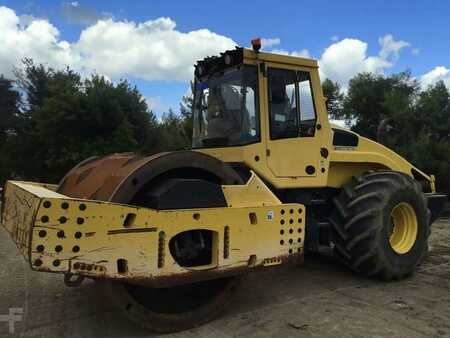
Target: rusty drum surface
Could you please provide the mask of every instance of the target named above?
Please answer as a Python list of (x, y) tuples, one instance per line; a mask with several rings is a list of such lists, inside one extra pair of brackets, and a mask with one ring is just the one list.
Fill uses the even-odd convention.
[(137, 192), (153, 182), (163, 175), (171, 172), (178, 176), (183, 176), (183, 170), (197, 170), (197, 173), (204, 173), (214, 177), (220, 184), (232, 184), (241, 183), (241, 178), (226, 164), (210, 156), (191, 151), (180, 151), (160, 153), (145, 157), (130, 153), (113, 154), (103, 157), (92, 157), (82, 162), (71, 170), (60, 182), (57, 192), (71, 197), (125, 203), (130, 203)]

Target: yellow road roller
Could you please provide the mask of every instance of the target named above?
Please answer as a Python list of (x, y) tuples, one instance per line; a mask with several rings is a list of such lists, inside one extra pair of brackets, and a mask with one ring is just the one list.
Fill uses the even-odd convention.
[(89, 158), (75, 166), (56, 184), (9, 181), (5, 185), (2, 207), (2, 224), (33, 271), (61, 273), (67, 286), (79, 286), (85, 278), (94, 279), (113, 304), (129, 318), (157, 332), (177, 331), (200, 325), (216, 317), (228, 302), (243, 274), (285, 264), (302, 264), (305, 250), (331, 255), (357, 273), (386, 280), (396, 280), (411, 275), (426, 255), (431, 225), (443, 207), (447, 196), (436, 193), (434, 177), (426, 174), (386, 147), (329, 122), (316, 61), (304, 58), (260, 52), (260, 43), (255, 39), (252, 49), (238, 48), (198, 61), (195, 66), (193, 110), (193, 142), (191, 150), (160, 153), (150, 156), (123, 153)]

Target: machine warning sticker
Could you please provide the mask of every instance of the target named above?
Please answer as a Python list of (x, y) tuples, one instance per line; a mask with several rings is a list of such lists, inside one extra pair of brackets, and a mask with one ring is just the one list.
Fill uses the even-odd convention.
[(272, 210), (268, 212), (267, 215), (267, 220), (272, 221), (274, 217), (274, 211)]

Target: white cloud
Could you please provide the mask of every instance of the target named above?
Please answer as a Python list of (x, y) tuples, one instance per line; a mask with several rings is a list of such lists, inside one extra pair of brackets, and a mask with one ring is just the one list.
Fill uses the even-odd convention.
[(447, 87), (448, 88), (450, 88), (450, 69), (443, 66), (437, 66), (432, 70), (428, 72), (420, 77), (420, 82), (423, 89), (425, 89), (430, 85), (434, 84), (439, 81), (443, 81)]
[(75, 2), (62, 3), (61, 8), (61, 14), (68, 22), (72, 24), (76, 24), (86, 26), (93, 24), (100, 20), (103, 20), (114, 17), (111, 13), (105, 12), (98, 13), (96, 9), (88, 6), (80, 5), (79, 1), (73, 1)]
[(175, 22), (169, 18), (161, 18), (140, 23), (129, 21), (116, 21), (110, 18), (98, 21), (83, 30), (78, 41), (70, 43), (61, 39), (58, 29), (46, 20), (40, 19), (31, 20), (26, 26), (20, 24), (20, 20), (14, 11), (6, 7), (0, 7), (0, 73), (11, 76), (12, 67), (17, 66), (23, 57), (31, 57), (37, 62), (45, 63), (53, 67), (59, 67), (69, 66), (86, 74), (96, 72), (113, 78), (132, 76), (148, 80), (177, 80), (184, 81), (192, 79), (193, 65), (197, 60), (209, 55), (215, 55), (222, 51), (233, 48), (236, 44), (233, 40), (205, 29), (186, 32), (177, 31)]
[(24, 14), (26, 15), (21, 15), (19, 18), (19, 24), (21, 27), (25, 27), (27, 26), (34, 21), (38, 20), (39, 19), (32, 15), (28, 15)]
[(21, 24), (21, 19), (11, 9), (4, 7), (0, 7), (0, 73), (11, 76), (13, 66), (19, 65), (21, 59), (25, 57), (31, 57), (37, 61), (44, 62), (56, 67), (61, 67), (78, 61), (76, 55), (74, 55), (68, 42), (59, 39), (59, 30), (46, 20), (33, 18), (30, 16), (26, 17), (25, 23), (23, 19)]
[[(11, 9), (0, 6), (0, 73), (11, 77), (13, 66), (20, 66), (20, 60), (28, 56), (38, 62), (57, 68), (69, 66), (85, 75), (95, 72), (104, 75), (113, 80), (130, 76), (147, 80), (189, 81), (192, 77), (193, 63), (209, 55), (215, 55), (225, 50), (234, 48), (236, 44), (232, 39), (205, 29), (183, 32), (176, 29), (176, 24), (171, 18), (160, 18), (139, 23), (131, 21), (119, 21), (112, 18), (101, 19), (83, 29), (78, 40), (71, 43), (61, 39), (59, 30), (47, 20), (28, 15), (19, 16)], [(360, 72), (373, 72), (382, 74), (397, 62), (401, 51), (411, 46), (409, 42), (395, 39), (390, 33), (379, 38), (379, 53), (369, 56), (367, 43), (359, 39), (332, 37), (333, 43), (327, 47), (319, 58), (320, 69), (322, 80), (326, 77), (339, 82), (345, 90), (348, 80)], [(419, 77), (423, 88), (442, 79), (450, 89), (450, 69), (440, 65), (427, 73)], [(282, 48), (273, 48), (270, 52), (310, 58), (310, 52), (306, 49), (294, 51), (289, 51)], [(149, 106), (156, 110), (167, 110), (167, 106), (157, 97), (148, 99)], [(282, 41), (278, 38), (267, 38), (262, 40), (265, 47), (277, 47)], [(64, 3), (73, 8), (82, 7), (78, 2)], [(413, 48), (410, 53), (415, 54), (419, 53), (418, 48)], [(106, 17), (110, 14), (100, 14)]]
[(395, 40), (393, 36), (390, 34), (388, 34), (384, 36), (379, 38), (379, 43), (381, 47), (380, 54), (379, 52), (380, 57), (384, 59), (393, 58), (394, 60), (398, 60), (400, 51), (404, 48), (406, 47), (410, 47), (410, 43), (402, 40)]
[(350, 78), (361, 72), (379, 72), (391, 66), (389, 62), (377, 56), (367, 56), (367, 43), (357, 39), (351, 39), (347, 38), (333, 44), (326, 48), (319, 60), (321, 76), (323, 79), (326, 77), (338, 82), (343, 86), (345, 86)]
[(369, 56), (367, 52), (369, 46), (366, 42), (356, 39), (347, 38), (334, 43), (325, 49), (319, 60), (321, 76), (323, 78), (327, 77), (339, 82), (345, 88), (349, 79), (361, 72), (365, 72), (384, 73), (385, 70), (393, 66), (398, 59), (400, 51), (404, 48), (411, 46), (408, 42), (401, 40), (395, 40), (391, 33), (379, 38), (380, 51), (378, 55), (373, 56)]
[[(319, 59), (321, 77), (324, 78), (328, 77), (338, 82), (345, 88), (349, 79), (361, 72), (366, 72), (383, 73), (385, 69), (391, 68), (398, 59), (400, 51), (404, 48), (410, 46), (408, 42), (401, 40), (395, 40), (391, 33), (379, 38), (380, 51), (378, 55), (369, 56), (367, 51), (368, 47), (367, 43), (358, 39), (354, 39), (348, 38), (340, 40), (338, 36), (334, 36), (330, 39), (336, 41), (326, 48)], [(272, 49), (270, 52), (281, 54), (311, 58), (310, 52), (306, 49), (298, 51), (290, 51), (281, 49)]]
[(263, 49), (272, 47), (276, 45), (279, 45), (281, 42), (280, 38), (263, 38), (261, 39), (262, 49)]
[(286, 55), (300, 57), (307, 58), (311, 58), (311, 56), (308, 50), (306, 49), (305, 49), (298, 51), (292, 51), (292, 52), (282, 49), (274, 49), (269, 51), (271, 53), (281, 54)]
[(176, 23), (169, 18), (159, 18), (155, 20), (139, 23), (108, 20), (100, 21), (82, 31), (79, 41), (74, 48), (80, 52), (83, 58), (85, 66), (90, 69), (94, 69), (100, 73), (106, 73), (113, 77), (131, 75), (148, 80), (189, 80), (192, 76), (192, 66), (197, 60), (209, 55), (215, 55), (222, 51), (233, 48), (237, 43), (227, 37), (216, 34), (206, 29), (202, 29), (185, 33), (175, 30)]
[(145, 98), (148, 108), (155, 113), (159, 113), (166, 112), (168, 111), (170, 107), (165, 103), (163, 101), (161, 97), (159, 96), (155, 96), (157, 97), (147, 97)]

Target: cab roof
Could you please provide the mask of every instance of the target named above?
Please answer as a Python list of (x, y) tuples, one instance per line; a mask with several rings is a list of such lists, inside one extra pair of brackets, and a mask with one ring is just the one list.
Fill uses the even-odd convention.
[(217, 56), (210, 56), (198, 61), (195, 65), (195, 76), (198, 78), (216, 71), (241, 64), (252, 63), (257, 60), (264, 62), (276, 63), (288, 65), (308, 67), (311, 68), (318, 68), (317, 60), (300, 57), (264, 52), (255, 52), (254, 50), (240, 47), (236, 47), (235, 49), (226, 51)]
[(297, 66), (302, 66), (307, 67), (318, 68), (317, 60), (313, 59), (306, 58), (273, 53), (265, 52), (259, 52), (257, 53), (251, 49), (243, 48), (244, 59), (252, 60), (256, 60), (256, 59), (267, 62), (286, 64)]

